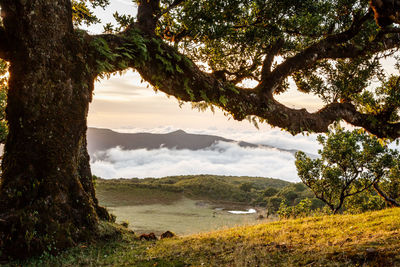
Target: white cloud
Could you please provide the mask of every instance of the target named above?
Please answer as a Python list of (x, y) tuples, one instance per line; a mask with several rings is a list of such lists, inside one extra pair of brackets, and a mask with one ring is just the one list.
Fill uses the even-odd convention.
[(97, 153), (93, 158), (91, 163), (93, 174), (105, 178), (131, 178), (160, 177), (176, 175), (201, 174), (229, 175), (242, 176), (256, 176), (278, 178), (289, 181), (299, 181), (294, 163), (294, 157), (291, 153), (283, 152), (272, 149), (250, 148), (244, 148), (232, 143), (219, 142), (211, 149), (207, 149), (194, 151), (188, 150), (173, 150), (162, 148), (155, 150), (148, 150), (142, 149), (125, 151), (118, 147), (110, 149), (106, 151)]

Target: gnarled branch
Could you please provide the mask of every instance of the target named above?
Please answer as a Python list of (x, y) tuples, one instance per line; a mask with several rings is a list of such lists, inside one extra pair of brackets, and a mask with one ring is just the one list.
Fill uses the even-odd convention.
[[(144, 79), (158, 89), (183, 101), (199, 102), (204, 101), (220, 107), (228, 112), (237, 120), (243, 120), (246, 116), (254, 115), (264, 119), (271, 125), (286, 129), (294, 134), (305, 131), (326, 132), (330, 124), (337, 120), (344, 120), (353, 125), (362, 127), (378, 136), (396, 138), (400, 136), (400, 123), (391, 123), (377, 115), (360, 113), (352, 103), (334, 103), (327, 105), (319, 111), (311, 113), (303, 109), (296, 109), (290, 108), (278, 102), (270, 95), (259, 93), (255, 90), (244, 89), (227, 82), (220, 81), (211, 74), (201, 71), (192, 61), (181, 54), (174, 48), (155, 38), (150, 38), (132, 29), (120, 35), (101, 35), (108, 42), (110, 49), (117, 51), (126, 45), (132, 38), (141, 39), (146, 48), (146, 60), (142, 62), (137, 62), (138, 54), (131, 54), (133, 60), (127, 60), (126, 65), (137, 70)], [(114, 62), (108, 62), (113, 68), (110, 72), (122, 70), (120, 58), (116, 58)], [(128, 45), (136, 45), (137, 42)]]
[(263, 62), (261, 73), (261, 78), (262, 80), (266, 80), (268, 79), (268, 75), (271, 73), (271, 69), (273, 62), (279, 51), (282, 47), (284, 43), (284, 40), (280, 38), (272, 45), (271, 45), (267, 51), (266, 55)]
[[(311, 45), (307, 48), (293, 56), (288, 58), (276, 67), (272, 72), (264, 73), (262, 82), (258, 86), (257, 90), (267, 93), (271, 95), (289, 75), (297, 71), (307, 68), (319, 60), (323, 59), (352, 58), (371, 52), (373, 47), (361, 47), (346, 43), (357, 35), (366, 21), (372, 17), (372, 13), (369, 12), (360, 18), (355, 18), (349, 29), (343, 32), (331, 35)], [(369, 45), (376, 44), (379, 40), (375, 39), (374, 41), (371, 41)], [(380, 39), (383, 35), (378, 35)]]
[(173, 9), (185, 1), (183, 0), (175, 0), (172, 4), (157, 14), (157, 19), (158, 19), (165, 14), (169, 12)]
[(157, 15), (160, 11), (160, 0), (141, 0), (139, 1), (138, 2), (138, 10), (136, 27), (137, 27), (142, 31), (147, 33), (148, 34), (153, 35), (156, 27), (156, 24), (159, 18)]
[(380, 27), (385, 27), (390, 25), (393, 23), (399, 23), (400, 25), (400, 1), (396, 0), (371, 0), (370, 5), (373, 10), (375, 15), (375, 19), (377, 23)]

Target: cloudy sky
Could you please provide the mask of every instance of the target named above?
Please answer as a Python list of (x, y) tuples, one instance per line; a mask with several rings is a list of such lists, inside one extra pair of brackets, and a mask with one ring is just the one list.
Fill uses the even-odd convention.
[[(109, 79), (97, 81), (95, 85), (94, 99), (90, 107), (88, 122), (90, 127), (108, 128), (123, 132), (142, 132), (165, 133), (178, 129), (182, 129), (189, 133), (210, 134), (217, 135), (236, 140), (241, 140), (254, 143), (271, 145), (282, 148), (302, 150), (316, 155), (319, 147), (316, 141), (316, 135), (301, 135), (293, 136), (276, 128), (272, 129), (267, 125), (261, 125), (259, 130), (247, 121), (239, 122), (226, 118), (220, 110), (201, 112), (191, 109), (191, 104), (186, 104), (180, 107), (176, 99), (172, 97), (168, 98), (163, 92), (156, 93), (146, 83), (142, 83), (139, 75), (130, 69), (122, 75), (116, 74)], [(218, 150), (207, 150), (195, 151), (162, 149), (150, 151), (143, 150), (129, 151), (122, 151), (119, 147), (104, 152), (100, 159), (92, 158), (92, 169), (94, 174), (104, 178), (161, 177), (170, 175), (199, 174), (244, 175), (281, 178), (290, 181), (299, 181), (295, 170), (293, 154), (273, 150), (242, 148), (234, 144), (218, 143)], [(299, 93), (295, 90), (290, 90), (277, 99), (291, 107), (301, 107), (313, 112), (321, 106), (321, 102), (315, 97)], [(100, 8), (95, 11), (104, 23), (113, 22), (112, 13), (117, 11), (121, 14), (135, 14), (135, 8), (130, 0), (113, 0), (111, 6), (104, 11)], [(96, 25), (87, 30), (93, 33), (100, 33), (103, 25)]]

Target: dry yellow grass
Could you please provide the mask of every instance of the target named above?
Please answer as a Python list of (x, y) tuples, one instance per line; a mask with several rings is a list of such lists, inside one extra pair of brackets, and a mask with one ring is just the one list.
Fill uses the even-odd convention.
[(339, 265), (348, 265), (385, 266), (400, 265), (400, 209), (389, 209), (381, 211), (365, 213), (358, 215), (345, 215), (325, 216), (275, 222), (253, 226), (241, 227), (190, 236), (172, 240), (160, 241), (147, 252), (150, 256), (166, 259), (180, 259), (184, 262), (196, 265), (217, 266), (225, 265), (238, 266), (270, 266), (276, 265), (295, 266), (310, 265), (314, 266)]
[[(314, 217), (239, 227), (224, 230), (157, 241), (140, 241), (128, 232), (123, 231), (122, 237), (107, 241), (102, 241), (93, 245), (78, 246), (56, 257), (48, 256), (38, 258), (23, 262), (12, 262), (10, 266), (236, 266), (240, 267), (251, 266), (367, 266), (400, 266), (400, 208), (396, 208), (356, 215), (342, 215)], [(107, 224), (105, 229), (115, 229)]]

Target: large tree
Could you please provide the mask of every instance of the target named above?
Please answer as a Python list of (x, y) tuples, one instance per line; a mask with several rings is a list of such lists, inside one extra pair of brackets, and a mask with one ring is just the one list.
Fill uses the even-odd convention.
[[(398, 78), (384, 76), (379, 62), (383, 57), (392, 56), (400, 45), (398, 1), (338, 0), (301, 1), (293, 0), (213, 0), (137, 0), (137, 14), (135, 18), (116, 16), (121, 24), (117, 27), (107, 26), (105, 34), (93, 35), (78, 29), (80, 23), (94, 23), (98, 20), (90, 12), (90, 5), (107, 7), (108, 0), (0, 0), (2, 23), (0, 29), (0, 58), (9, 62), (9, 88), (6, 114), (9, 126), (2, 166), (3, 171), (0, 192), (0, 251), (7, 256), (28, 256), (49, 249), (55, 251), (95, 237), (100, 218), (109, 219), (107, 212), (98, 205), (94, 192), (86, 147), (86, 118), (93, 91), (93, 82), (98, 77), (131, 68), (139, 72), (141, 76), (155, 88), (184, 101), (196, 102), (198, 107), (209, 105), (219, 106), (238, 121), (250, 116), (294, 133), (306, 131), (325, 132), (330, 124), (337, 120), (344, 120), (381, 137), (397, 138), (400, 134), (400, 125), (398, 115), (400, 90)], [(287, 90), (292, 78), (298, 89), (321, 97), (326, 105), (318, 111), (311, 113), (304, 109), (293, 109), (278, 102), (274, 96)], [(371, 89), (371, 81), (380, 80), (381, 85)], [(248, 88), (247, 79), (257, 82), (253, 88)]]

